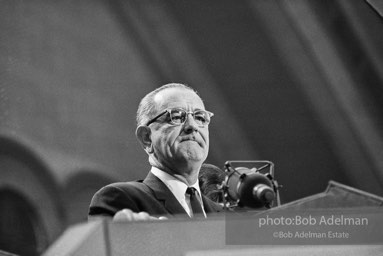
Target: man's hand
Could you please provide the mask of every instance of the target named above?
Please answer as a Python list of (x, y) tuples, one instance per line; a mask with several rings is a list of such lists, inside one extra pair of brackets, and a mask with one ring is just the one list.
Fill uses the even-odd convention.
[(119, 211), (114, 215), (113, 220), (114, 221), (139, 221), (156, 220), (160, 220), (167, 219), (167, 218), (162, 216), (158, 218), (151, 216), (148, 213), (144, 212), (135, 213), (129, 209), (124, 209)]

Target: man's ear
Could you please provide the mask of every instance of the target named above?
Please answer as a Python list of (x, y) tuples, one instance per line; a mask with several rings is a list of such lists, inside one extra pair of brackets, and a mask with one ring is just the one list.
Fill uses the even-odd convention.
[(147, 153), (152, 153), (153, 151), (151, 136), (151, 129), (147, 126), (146, 126), (140, 125), (142, 126), (138, 126), (136, 130), (136, 136), (138, 140)]

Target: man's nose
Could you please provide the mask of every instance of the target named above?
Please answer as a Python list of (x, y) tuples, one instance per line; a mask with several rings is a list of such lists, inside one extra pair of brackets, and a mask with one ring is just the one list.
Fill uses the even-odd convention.
[(199, 127), (195, 120), (193, 115), (190, 113), (188, 113), (184, 124), (184, 130), (188, 133), (190, 133), (198, 131)]

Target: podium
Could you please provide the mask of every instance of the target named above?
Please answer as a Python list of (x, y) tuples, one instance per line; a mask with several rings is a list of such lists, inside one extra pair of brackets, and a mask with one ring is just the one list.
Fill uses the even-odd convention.
[[(178, 218), (162, 221), (130, 222), (113, 222), (109, 219), (100, 219), (72, 226), (45, 252), (44, 256), (75, 255), (116, 256), (125, 255), (186, 255), (190, 256), (209, 255), (298, 255), (360, 255), (377, 255), (383, 253), (383, 198), (334, 182), (330, 182), (325, 192), (262, 212), (235, 213), (213, 216), (207, 219), (184, 219)], [(349, 223), (345, 226), (324, 226), (319, 228), (339, 231), (346, 230), (354, 237), (347, 239), (339, 240), (325, 239), (294, 239), (286, 240), (272, 236), (276, 231), (281, 232), (285, 229), (294, 234), (294, 229), (301, 229), (306, 232), (318, 227), (321, 216), (328, 217), (327, 213), (331, 212), (333, 218), (334, 212), (342, 214), (352, 213), (354, 220), (365, 215), (369, 223), (361, 226), (353, 226)], [(283, 215), (287, 213), (302, 214), (299, 218), (307, 218), (304, 214), (309, 212), (311, 220), (316, 220), (316, 226), (286, 226), (276, 225), (268, 227), (259, 225), (261, 218), (265, 218), (266, 214), (278, 219), (278, 213)], [(254, 243), (250, 242), (240, 243), (233, 238), (243, 235), (251, 238)], [(369, 210), (364, 214), (364, 209)], [(360, 244), (354, 246), (354, 242)], [(359, 216), (360, 210), (363, 214)]]

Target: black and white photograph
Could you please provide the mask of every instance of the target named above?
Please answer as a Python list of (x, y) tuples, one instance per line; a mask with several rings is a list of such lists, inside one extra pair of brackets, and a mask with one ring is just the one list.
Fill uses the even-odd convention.
[(0, 256), (85, 256), (162, 255), (166, 256), (335, 255), (383, 255), (383, 0), (81, 0), (0, 0)]

